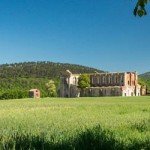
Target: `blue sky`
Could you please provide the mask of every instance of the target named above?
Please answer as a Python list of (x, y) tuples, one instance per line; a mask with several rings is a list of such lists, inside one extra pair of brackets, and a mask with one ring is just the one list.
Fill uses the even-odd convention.
[(147, 8), (149, 14), (145, 17), (141, 18), (133, 16), (132, 12), (136, 1), (128, 0), (118, 0), (120, 1), (108, 0), (103, 1), (101, 0), (1, 0), (0, 5), (0, 64), (27, 61), (46, 61), (61, 62), (85, 65), (108, 71), (137, 71), (140, 73), (150, 71), (150, 4)]

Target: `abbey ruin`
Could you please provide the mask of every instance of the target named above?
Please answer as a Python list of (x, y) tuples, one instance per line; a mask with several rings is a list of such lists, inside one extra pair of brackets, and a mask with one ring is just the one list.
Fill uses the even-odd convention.
[(61, 78), (60, 91), (60, 97), (76, 97), (83, 96), (88, 97), (111, 96), (140, 96), (141, 94), (141, 87), (138, 83), (138, 76), (136, 72), (132, 72), (114, 73), (97, 73), (89, 74), (90, 78), (90, 84), (91, 86), (87, 88), (82, 91), (78, 88), (78, 79), (80, 75), (81, 74), (72, 74), (68, 69)]

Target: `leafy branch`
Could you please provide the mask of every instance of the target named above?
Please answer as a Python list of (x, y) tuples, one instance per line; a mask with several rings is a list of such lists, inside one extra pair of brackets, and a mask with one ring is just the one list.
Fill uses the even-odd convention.
[(150, 0), (138, 0), (133, 12), (135, 16), (139, 15), (137, 16), (141, 17), (145, 15), (147, 15), (147, 11), (146, 11), (145, 7), (148, 3)]

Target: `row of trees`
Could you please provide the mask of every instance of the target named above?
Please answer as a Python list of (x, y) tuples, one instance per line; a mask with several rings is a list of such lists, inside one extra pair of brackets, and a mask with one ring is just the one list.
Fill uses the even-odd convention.
[(79, 65), (67, 64), (59, 63), (55, 63), (47, 61), (42, 61), (44, 62), (28, 62), (20, 63), (8, 64), (0, 65), (0, 99), (24, 98), (28, 97), (28, 91), (33, 88), (37, 88), (41, 91), (41, 95), (42, 97), (46, 97), (53, 96), (51, 97), (57, 96), (57, 92), (59, 87), (60, 77), (64, 71), (68, 69), (73, 73), (91, 73), (95, 71), (101, 72), (103, 71), (92, 68)]
[(73, 73), (91, 73), (95, 71), (99, 72), (103, 72), (100, 70), (99, 70), (92, 68), (79, 65), (69, 64), (60, 63), (46, 62), (26, 62), (22, 63), (8, 64), (0, 65), (0, 78), (7, 78), (5, 79), (12, 78), (47, 78), (52, 79), (60, 77), (65, 70), (69, 70)]
[[(23, 89), (19, 88), (13, 88), (5, 90), (4, 90), (0, 92), (0, 98), (1, 100), (8, 99), (15, 99), (28, 98), (29, 96), (29, 87), (28, 89), (26, 88)], [(57, 95), (57, 89), (56, 84), (53, 80), (49, 80), (48, 82), (47, 80), (47, 84), (45, 81), (44, 85), (40, 86), (38, 86), (38, 90), (39, 88), (42, 94), (42, 97), (56, 97)], [(41, 83), (43, 84), (42, 81)], [(36, 87), (37, 89), (37, 86)]]
[(8, 99), (17, 99), (28, 98), (28, 91), (14, 90), (9, 90), (11, 91), (6, 91), (0, 94), (0, 98), (1, 100)]
[[(59, 83), (59, 79), (54, 79), (49, 81), (49, 79), (45, 78), (13, 78), (5, 79), (7, 78), (3, 78), (1, 79), (0, 80), (0, 99), (14, 99), (25, 98), (29, 97), (28, 93), (30, 89), (35, 88), (40, 90), (41, 92), (41, 96), (44, 97), (51, 97), (57, 96), (57, 91)], [(55, 92), (52, 92), (52, 90), (55, 91)]]

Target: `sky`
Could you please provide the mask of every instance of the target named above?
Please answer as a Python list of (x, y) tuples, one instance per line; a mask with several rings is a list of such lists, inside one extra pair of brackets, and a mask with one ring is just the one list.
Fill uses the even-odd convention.
[(66, 63), (78, 64), (97, 68), (102, 70), (114, 72), (125, 71), (136, 71), (139, 73), (150, 71), (150, 3), (147, 7), (148, 15), (141, 18), (133, 16), (133, 11), (136, 0), (121, 0), (117, 1), (111, 0), (0, 0), (0, 64), (21, 62), (28, 61), (48, 61)]

